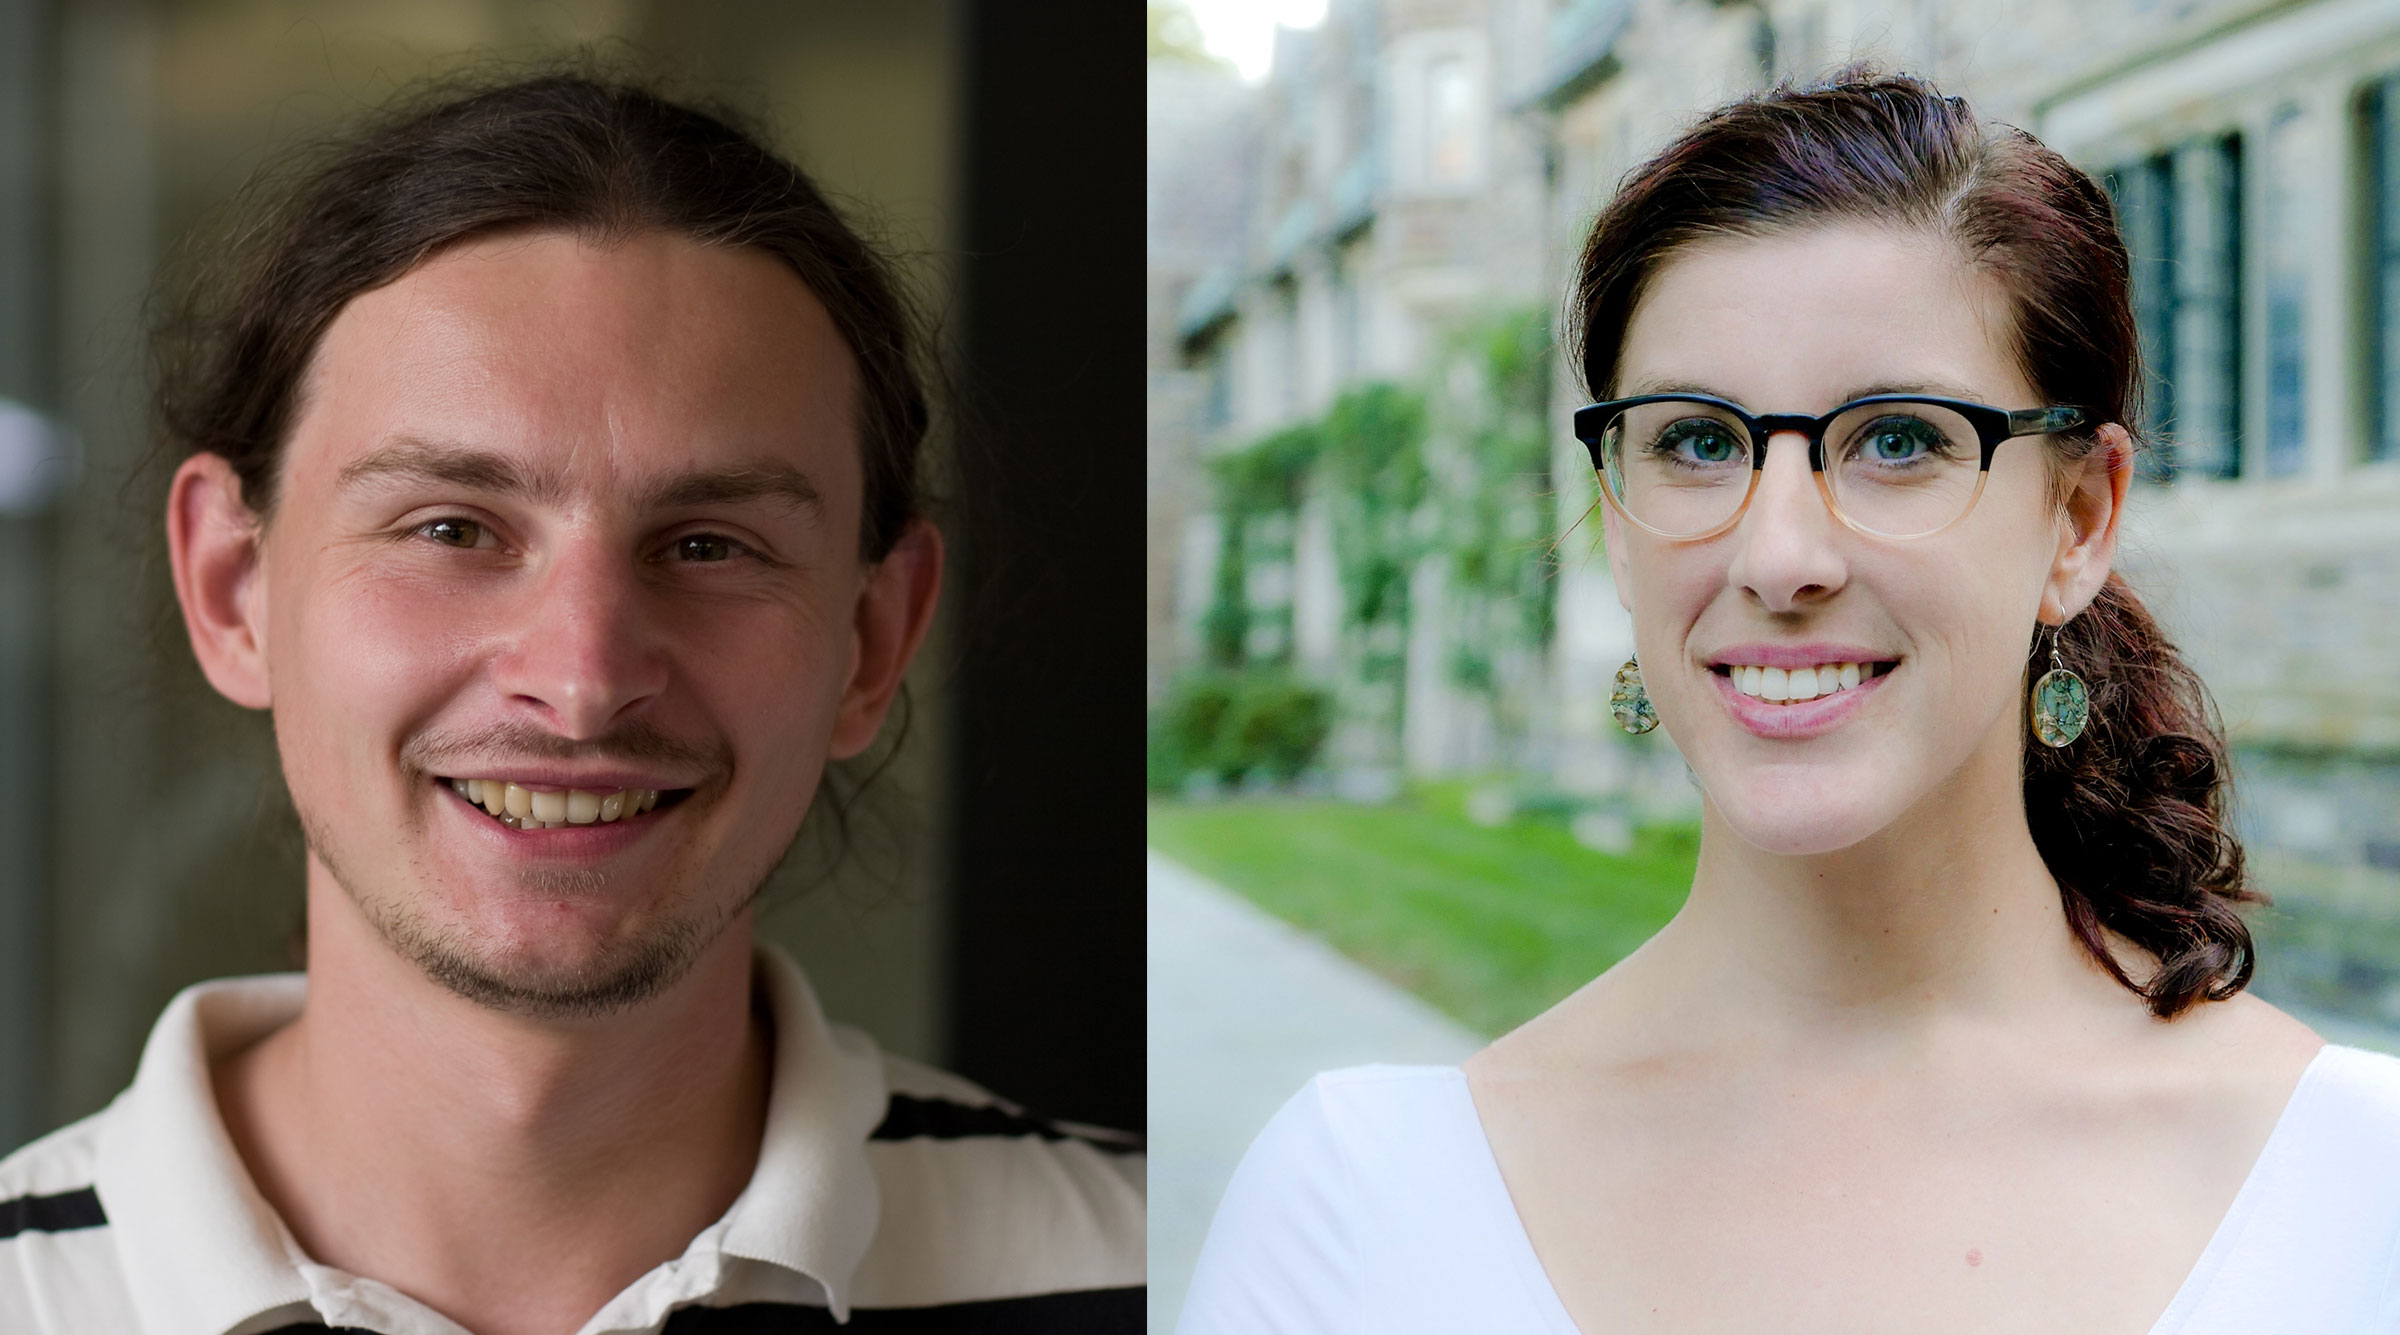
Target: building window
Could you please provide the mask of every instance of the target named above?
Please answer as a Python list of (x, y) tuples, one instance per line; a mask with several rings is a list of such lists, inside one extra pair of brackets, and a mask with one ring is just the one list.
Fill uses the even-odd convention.
[(2226, 479), (2240, 475), (2242, 283), (2242, 147), (2239, 135), (2189, 142), (2173, 153), (2172, 172), (2176, 219), (2173, 273), (2173, 432), (2176, 468), (2192, 473)]
[(2305, 466), (2307, 429), (2305, 403), (2308, 243), (2312, 209), (2318, 206), (2320, 193), (2306, 176), (2319, 160), (2311, 124), (2297, 107), (2285, 106), (2269, 122), (2264, 164), (2267, 186), (2261, 261), (2266, 315), (2266, 432), (2263, 472), (2280, 477), (2300, 473)]
[[(2175, 196), (2172, 186), (2172, 158), (2159, 154), (2113, 170), (2105, 177), (2130, 259), (2134, 311), (2143, 366), (2144, 433), (2155, 441), (2168, 442), (2174, 415), (2174, 284)], [(2159, 481), (2173, 476), (2175, 460), (2170, 446), (2149, 455), (2150, 476)]]
[(2150, 455), (2145, 470), (2156, 481), (2183, 475), (2229, 478), (2240, 475), (2242, 282), (2241, 143), (2239, 135), (2199, 139), (2108, 173), (2105, 180), (2118, 211), (2131, 259), (2136, 319), (2145, 369), (2145, 430), (2161, 447)]
[(2372, 220), (2366, 232), (2366, 297), (2369, 329), (2366, 387), (2370, 402), (2369, 458), (2380, 460), (2400, 459), (2400, 76), (2369, 87), (2362, 102), (2362, 143), (2366, 155), (2368, 212)]
[(1452, 56), (1430, 62), (1426, 77), (1426, 180), (1430, 185), (1454, 187), (1472, 185), (1476, 163), (1474, 151), (1475, 108), (1472, 71), (1464, 58)]
[(1231, 359), (1222, 341), (1213, 341), (1204, 354), (1205, 389), (1202, 412), (1202, 425), (1207, 433), (1214, 434), (1228, 428), (1233, 420), (1233, 392)]

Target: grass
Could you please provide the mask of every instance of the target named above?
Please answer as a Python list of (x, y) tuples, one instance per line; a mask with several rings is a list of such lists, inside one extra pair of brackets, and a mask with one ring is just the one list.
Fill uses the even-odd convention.
[(1230, 887), (1481, 1033), (1497, 1035), (1539, 1013), (1634, 949), (1675, 914), (1688, 889), (1697, 843), (1696, 826), (1644, 826), (1628, 854), (1616, 857), (1585, 848), (1556, 819), (1522, 818), (1500, 827), (1480, 826), (1465, 816), (1459, 789), (1427, 789), (1384, 807), (1295, 799), (1249, 799), (1201, 804), (1153, 801), (1147, 832), (1152, 847)]

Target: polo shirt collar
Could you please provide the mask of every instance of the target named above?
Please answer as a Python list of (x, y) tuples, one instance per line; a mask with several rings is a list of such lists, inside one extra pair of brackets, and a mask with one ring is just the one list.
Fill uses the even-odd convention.
[[(309, 1261), (254, 1184), (227, 1134), (215, 1103), (210, 1064), (296, 1018), (305, 997), (305, 975), (286, 974), (195, 984), (170, 1002), (146, 1044), (134, 1081), (112, 1107), (98, 1136), (95, 1185), (110, 1222), (134, 1306), (146, 1335), (220, 1335), (277, 1308), (314, 1309), (333, 1325), (344, 1295), (384, 1289)], [(754, 984), (764, 995), (774, 1026), (774, 1065), (760, 1155), (751, 1180), (724, 1216), (701, 1233), (684, 1255), (645, 1276), (601, 1311), (589, 1330), (639, 1328), (715, 1288), (729, 1259), (765, 1263), (813, 1280), (837, 1320), (847, 1321), (852, 1278), (877, 1229), (881, 1199), (864, 1147), (888, 1100), (879, 1051), (865, 1035), (830, 1026), (800, 968), (779, 950), (761, 946), (754, 958)]]

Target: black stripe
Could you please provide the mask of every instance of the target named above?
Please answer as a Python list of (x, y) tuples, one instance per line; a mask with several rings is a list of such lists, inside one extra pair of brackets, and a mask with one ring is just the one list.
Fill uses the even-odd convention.
[[(837, 1324), (827, 1308), (777, 1303), (755, 1303), (724, 1307), (688, 1306), (673, 1312), (659, 1335), (874, 1335), (1139, 1335), (1145, 1320), (1145, 1290), (1138, 1287), (1068, 1292), (912, 1308), (853, 1309), (848, 1325)], [(373, 1335), (366, 1331), (304, 1323), (279, 1328), (264, 1335)]]
[(1128, 1137), (1122, 1141), (1075, 1134), (1051, 1121), (992, 1105), (971, 1105), (938, 1098), (923, 1098), (897, 1093), (890, 1096), (885, 1117), (870, 1135), (873, 1140), (942, 1139), (1037, 1136), (1048, 1141), (1078, 1140), (1108, 1153), (1136, 1153), (1143, 1149), (1139, 1138)]
[(95, 1190), (89, 1187), (59, 1194), (38, 1196), (30, 1195), (0, 1201), (0, 1239), (6, 1239), (24, 1232), (59, 1232), (105, 1226), (108, 1221)]
[(854, 1308), (848, 1325), (837, 1324), (826, 1308), (759, 1302), (720, 1308), (690, 1306), (673, 1313), (660, 1335), (885, 1335), (1139, 1335), (1146, 1321), (1144, 1288), (1137, 1286), (908, 1308)]

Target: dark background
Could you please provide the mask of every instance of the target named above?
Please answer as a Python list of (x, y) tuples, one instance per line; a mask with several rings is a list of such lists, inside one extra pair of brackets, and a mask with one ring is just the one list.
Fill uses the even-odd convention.
[(1144, 419), (1141, 64), (1134, 6), (1069, 5), (986, 3), (972, 16), (964, 348), (969, 399), (990, 415), (990, 448), (962, 452), (984, 558), (965, 573), (990, 581), (969, 605), (960, 699), (953, 1051), (962, 1072), (1014, 1087), (1060, 1111), (1125, 1126), (1143, 1126), (1141, 1063), (1120, 1056), (1144, 1053), (1141, 740), (1144, 648), (1134, 619), (1144, 599), (1141, 426)]
[(759, 930), (800, 957), (834, 1016), (1053, 1116), (1131, 1127), (1144, 1125), (1137, 474), (1141, 465), (1138, 72), (1132, 5), (898, 0), (0, 0), (0, 397), (47, 414), (73, 459), (44, 467), (39, 493), (9, 492), (6, 409), (0, 405), (0, 1152), (99, 1107), (129, 1080), (147, 1030), (173, 992), (200, 979), (291, 967), (301, 904), (301, 850), (265, 720), (213, 697), (192, 665), (160, 560), (157, 461), (148, 460), (144, 329), (157, 315), (160, 277), (204, 253), (259, 164), (332, 134), (429, 76), (517, 69), (577, 54), (746, 111), (893, 252), (937, 329), (947, 379), (935, 463), (955, 558), (942, 621), (911, 679), (912, 725), (838, 839), (817, 812), (765, 902)]

